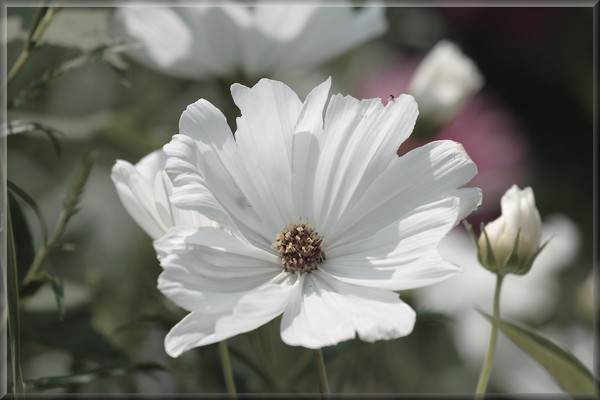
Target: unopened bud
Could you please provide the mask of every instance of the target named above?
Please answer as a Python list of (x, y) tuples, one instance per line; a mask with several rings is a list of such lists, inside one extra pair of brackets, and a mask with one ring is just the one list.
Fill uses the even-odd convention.
[(481, 232), (477, 241), (479, 262), (490, 271), (504, 275), (509, 273), (524, 275), (529, 271), (536, 257), (546, 244), (541, 245), (541, 219), (535, 204), (534, 194), (530, 187), (521, 190), (514, 184), (504, 195), (501, 200), (502, 216), (482, 227)]

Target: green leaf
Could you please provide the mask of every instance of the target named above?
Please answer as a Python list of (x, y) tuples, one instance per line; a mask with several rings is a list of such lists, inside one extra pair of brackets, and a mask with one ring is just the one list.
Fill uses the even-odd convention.
[(5, 130), (4, 127), (0, 136), (17, 134), (38, 131), (45, 133), (49, 138), (52, 144), (57, 155), (61, 154), (60, 144), (56, 136), (57, 135), (65, 135), (62, 131), (46, 125), (40, 123), (20, 120), (13, 120), (8, 123)]
[(19, 110), (15, 110), (10, 113), (16, 119), (30, 121), (34, 121), (48, 127), (52, 127), (57, 131), (65, 133), (60, 139), (64, 142), (65, 140), (74, 141), (86, 141), (99, 131), (109, 129), (108, 126), (115, 117), (117, 112), (110, 110), (103, 110), (80, 116), (71, 116), (50, 114), (41, 112)]
[(62, 321), (64, 318), (65, 311), (64, 298), (64, 284), (61, 278), (56, 277), (52, 277), (51, 282), (52, 290), (55, 296), (55, 300), (56, 300), (59, 313), (59, 319)]
[(113, 367), (103, 367), (63, 376), (38, 377), (26, 379), (25, 383), (27, 388), (31, 391), (50, 390), (48, 389), (64, 388), (71, 385), (75, 385), (84, 384), (100, 378), (122, 376), (131, 372), (145, 372), (162, 371), (166, 369), (160, 364), (153, 362), (144, 362), (146, 363), (130, 364)]
[[(40, 225), (42, 231), (43, 243), (47, 242), (48, 235), (48, 231), (46, 222), (37, 204), (33, 198), (26, 192), (17, 185), (11, 181), (7, 179), (7, 188), (13, 193), (18, 196), (32, 209), (36, 216)], [(22, 221), (18, 222), (26, 224), (25, 218), (21, 216), (20, 218)]]
[(598, 381), (594, 378), (592, 374), (577, 358), (548, 339), (536, 332), (525, 327), (493, 317), (482, 311), (478, 310), (482, 315), (492, 323), (496, 323), (499, 329), (514, 343), (546, 369), (558, 384), (567, 392), (574, 395), (583, 394), (597, 393), (598, 387)]
[(35, 247), (33, 237), (27, 220), (19, 202), (13, 191), (8, 191), (8, 204), (9, 212), (12, 224), (12, 229), (11, 233), (14, 247), (17, 272), (17, 282), (22, 282), (35, 255)]

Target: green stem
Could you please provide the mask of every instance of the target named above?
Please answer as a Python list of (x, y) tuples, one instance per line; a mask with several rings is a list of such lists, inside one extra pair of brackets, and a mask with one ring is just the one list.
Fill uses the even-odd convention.
[(90, 173), (91, 169), (96, 158), (96, 152), (91, 152), (84, 160), (71, 184), (67, 197), (64, 203), (64, 207), (60, 215), (54, 231), (49, 239), (36, 253), (34, 259), (27, 272), (20, 287), (24, 287), (37, 277), (41, 267), (53, 249), (57, 246), (65, 231), (68, 223), (73, 215), (77, 212), (79, 203), (86, 183)]
[(324, 361), (323, 355), (321, 349), (313, 350), (314, 359), (319, 377), (320, 385), (320, 391), (323, 395), (323, 398), (329, 398), (330, 393), (329, 388), (326, 371)]
[[(482, 399), (486, 391), (492, 368), (496, 345), (498, 328), (496, 323), (493, 321), (489, 344), (486, 356), (475, 392), (477, 400)], [(493, 317), (497, 319), (500, 317), (500, 292), (504, 276), (500, 274), (497, 274), (496, 284), (493, 303)]]
[(226, 387), (227, 393), (231, 395), (230, 398), (236, 399), (236, 388), (232, 370), (229, 352), (227, 341), (223, 340), (218, 344), (224, 378)]
[(7, 82), (10, 82), (18, 73), (26, 62), (38, 47), (37, 46), (44, 32), (48, 26), (58, 8), (49, 8), (45, 14), (29, 37), (17, 59), (11, 68), (7, 75)]

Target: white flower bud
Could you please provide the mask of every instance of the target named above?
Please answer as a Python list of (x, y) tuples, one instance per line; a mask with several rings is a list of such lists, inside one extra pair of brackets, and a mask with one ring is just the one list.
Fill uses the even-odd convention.
[(501, 200), (502, 216), (484, 226), (478, 240), (479, 259), (483, 266), (495, 272), (506, 273), (524, 274), (528, 272), (535, 258), (543, 246), (540, 245), (541, 237), (541, 219), (535, 204), (534, 194), (530, 187), (521, 190), (514, 184), (504, 195)]
[(442, 124), (454, 117), (465, 101), (483, 86), (483, 78), (473, 61), (462, 53), (458, 46), (446, 40), (442, 40), (436, 44), (425, 57), (418, 67), (409, 85), (408, 92), (414, 96), (418, 102), (421, 115), (433, 120), (438, 124)]

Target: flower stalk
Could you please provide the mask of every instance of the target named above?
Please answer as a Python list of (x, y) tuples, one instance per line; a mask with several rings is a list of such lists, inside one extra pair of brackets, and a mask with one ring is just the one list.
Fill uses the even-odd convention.
[[(477, 400), (482, 399), (486, 391), (490, 376), (494, 358), (496, 345), (498, 328), (496, 322), (493, 322), (491, 332), (490, 339), (486, 356), (480, 375), (475, 393)], [(500, 293), (504, 275), (497, 273), (497, 277), (493, 303), (493, 317), (497, 320), (500, 316)]]
[(323, 355), (321, 349), (314, 349), (313, 352), (316, 367), (319, 378), (320, 386), (320, 392), (323, 396), (324, 399), (328, 399), (330, 394), (325, 365)]
[(23, 49), (7, 75), (7, 82), (11, 82), (37, 48), (43, 34), (54, 16), (54, 15), (59, 8), (53, 7), (42, 7), (38, 12), (34, 18), (34, 21), (30, 29), (29, 35)]
[(220, 357), (221, 359), (223, 374), (225, 382), (226, 389), (228, 394), (230, 394), (229, 398), (235, 399), (237, 393), (234, 379), (231, 364), (228, 346), (227, 342), (228, 341), (224, 340), (218, 343)]
[(27, 272), (21, 284), (21, 288), (25, 287), (33, 281), (37, 277), (42, 265), (50, 254), (57, 246), (65, 231), (68, 223), (73, 215), (78, 211), (78, 206), (82, 197), (85, 185), (97, 156), (97, 152), (92, 152), (83, 160), (80, 168), (72, 182), (68, 192), (64, 203), (64, 207), (60, 215), (54, 231), (48, 240), (36, 253), (34, 259)]

